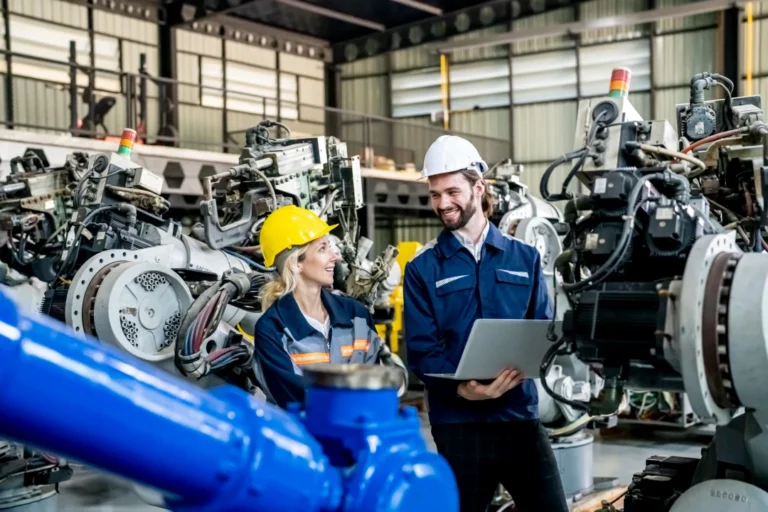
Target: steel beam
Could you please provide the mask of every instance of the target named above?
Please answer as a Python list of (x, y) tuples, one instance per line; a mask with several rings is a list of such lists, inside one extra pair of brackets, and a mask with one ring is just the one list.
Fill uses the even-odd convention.
[(185, 6), (192, 4), (192, 2), (181, 0), (175, 0), (166, 7), (168, 13), (168, 21), (169, 25), (176, 27), (190, 24), (196, 22), (200, 22), (212, 18), (234, 13), (239, 10), (253, 3), (258, 0), (244, 0), (240, 1), (232, 0), (218, 0), (215, 9), (209, 9), (204, 0), (198, 0), (195, 9), (194, 15), (186, 20), (182, 13)]
[(382, 24), (367, 20), (313, 4), (310, 4), (300, 0), (275, 0), (280, 4), (286, 5), (301, 10), (329, 18), (381, 32), (386, 31), (386, 26)]
[[(337, 43), (333, 47), (333, 62), (340, 64), (377, 55), (388, 52), (445, 40), (474, 31), (500, 25), (508, 26), (512, 21), (586, 2), (591, 0), (491, 0), (453, 12), (445, 12), (441, 15), (428, 17), (423, 20), (392, 28), (380, 33), (376, 33)], [(405, 5), (423, 3), (418, 0), (390, 0)]]
[(447, 53), (465, 49), (493, 46), (540, 38), (576, 34), (591, 30), (628, 25), (641, 24), (656, 22), (666, 18), (673, 18), (684, 17), (720, 11), (743, 6), (748, 0), (705, 0), (673, 6), (601, 18), (561, 24), (538, 28), (521, 30), (479, 38), (445, 43), (434, 43), (426, 46), (436, 51)]
[(393, 2), (413, 8), (436, 16), (441, 16), (443, 13), (442, 9), (420, 1), (416, 0), (389, 0)]

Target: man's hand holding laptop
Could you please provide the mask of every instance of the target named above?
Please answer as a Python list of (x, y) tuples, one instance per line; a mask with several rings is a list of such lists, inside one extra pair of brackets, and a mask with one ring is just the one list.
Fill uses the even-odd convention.
[(524, 377), (522, 373), (515, 369), (504, 369), (496, 378), (493, 382), (487, 385), (483, 385), (474, 380), (463, 382), (459, 385), (457, 391), (460, 396), (468, 400), (485, 400), (498, 398), (511, 389), (518, 385), (522, 381)]

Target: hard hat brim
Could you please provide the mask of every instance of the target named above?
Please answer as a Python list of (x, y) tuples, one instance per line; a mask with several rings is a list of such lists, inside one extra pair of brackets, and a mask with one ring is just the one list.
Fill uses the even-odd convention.
[(316, 233), (314, 236), (308, 238), (304, 243), (300, 244), (292, 244), (287, 247), (270, 259), (273, 261), (267, 261), (267, 258), (265, 258), (265, 265), (268, 267), (273, 267), (278, 255), (284, 251), (288, 250), (308, 244), (328, 234), (340, 225), (338, 223), (333, 225), (329, 225)]

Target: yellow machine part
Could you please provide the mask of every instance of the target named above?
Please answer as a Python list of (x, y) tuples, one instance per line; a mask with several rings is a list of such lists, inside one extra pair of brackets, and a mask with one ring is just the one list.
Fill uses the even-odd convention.
[[(405, 272), (405, 266), (416, 254), (422, 247), (422, 243), (411, 241), (400, 242), (397, 247), (399, 253), (397, 257), (397, 262), (401, 270), (401, 280), (400, 285), (393, 290), (390, 300), (394, 310), (394, 318), (389, 326), (389, 343), (391, 351), (397, 354), (399, 347), (399, 338), (403, 325), (403, 310), (404, 306), (403, 291), (403, 280)], [(377, 334), (384, 339), (386, 339), (388, 328), (388, 324), (376, 324)]]

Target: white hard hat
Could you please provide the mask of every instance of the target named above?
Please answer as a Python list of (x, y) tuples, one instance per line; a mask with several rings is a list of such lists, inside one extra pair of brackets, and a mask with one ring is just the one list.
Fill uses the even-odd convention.
[(474, 170), (481, 174), (488, 170), (488, 166), (472, 143), (461, 137), (450, 135), (442, 135), (430, 147), (425, 156), (422, 172), (422, 178), (447, 173), (468, 169)]

